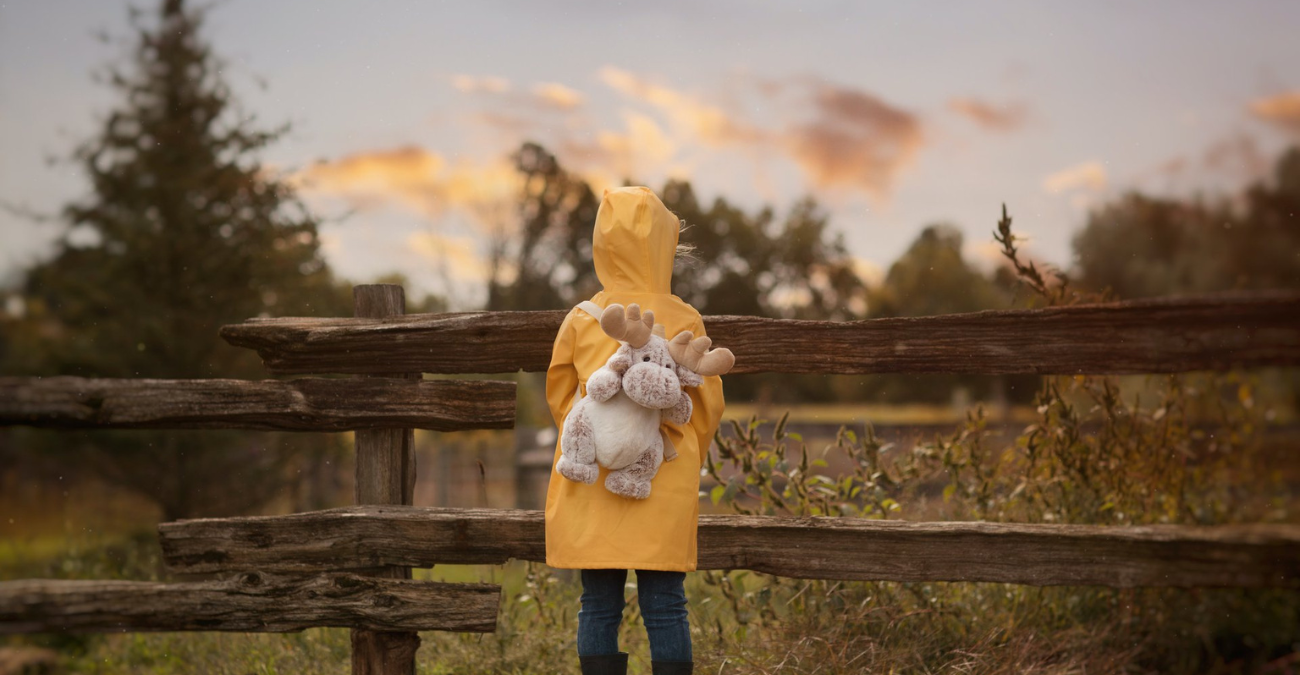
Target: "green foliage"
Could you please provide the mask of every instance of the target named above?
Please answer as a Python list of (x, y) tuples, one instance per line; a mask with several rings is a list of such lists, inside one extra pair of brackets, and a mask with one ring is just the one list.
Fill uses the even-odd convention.
[(347, 314), (351, 304), (336, 286), (319, 252), (316, 221), (297, 200), (290, 186), (265, 172), (254, 157), (287, 130), (260, 131), (238, 109), (220, 73), (222, 65), (201, 40), (202, 13), (184, 10), (180, 1), (165, 2), (154, 26), (136, 18), (137, 45), (130, 72), (111, 71), (110, 84), (121, 95), (122, 105), (108, 115), (98, 136), (79, 146), (74, 157), (91, 181), (92, 195), (65, 208), (67, 230), (54, 257), (29, 269), (24, 283), (29, 306), (58, 327), (58, 337), (45, 348), (20, 355), (30, 372), (92, 376), (217, 377), (260, 372), (255, 355), (225, 347), (216, 335), (220, 325), (260, 314)]
[[(1037, 418), (1007, 446), (996, 446), (981, 407), (971, 412), (961, 430), (915, 446), (910, 453), (887, 453), (869, 426), (862, 441), (846, 430), (814, 461), (802, 443), (792, 452), (783, 418), (774, 425), (770, 441), (759, 434), (760, 420), (734, 425), (733, 437), (717, 436), (718, 458), (709, 457), (705, 472), (717, 482), (709, 497), (739, 513), (880, 518), (939, 514), (951, 519), (1109, 524), (1295, 521), (1294, 496), (1277, 472), (1259, 470), (1269, 462), (1259, 434), (1268, 415), (1254, 400), (1254, 377), (1237, 373), (1150, 377), (1160, 385), (1144, 406), (1140, 391), (1126, 404), (1117, 377), (1083, 376), (1049, 377), (1037, 396)], [(1005, 672), (1050, 668), (1063, 671), (1252, 672), (1270, 661), (1289, 662), (1300, 649), (1300, 597), (1283, 590), (1040, 588), (1001, 584), (879, 583), (786, 579), (747, 572), (701, 574), (723, 596), (727, 617), (751, 638), (726, 655), (751, 671), (830, 672), (887, 670)], [(1050, 269), (1046, 276), (1018, 259), (1005, 212), (999, 238), (1021, 279), (1050, 304), (1091, 299), (1067, 293), (1068, 277)], [(850, 470), (829, 475), (826, 460)]]
[(519, 310), (566, 309), (600, 291), (592, 259), (592, 227), (600, 203), (588, 184), (562, 168), (554, 155), (535, 143), (526, 143), (511, 157), (524, 179), (518, 214), (519, 230), (500, 223), (493, 234), (490, 249), (487, 310)]
[(796, 203), (778, 224), (776, 214), (767, 207), (752, 215), (718, 197), (707, 209), (700, 203), (689, 181), (669, 180), (659, 193), (667, 207), (687, 224), (680, 240), (693, 247), (692, 258), (683, 261), (674, 272), (674, 293), (706, 314), (733, 314), (805, 319), (844, 320), (866, 316), (866, 286), (857, 275), (841, 233), (831, 231), (828, 217), (815, 201), (808, 197)]
[[(991, 277), (971, 265), (963, 255), (963, 233), (951, 225), (941, 224), (925, 227), (904, 253), (890, 267), (883, 281), (870, 289), (870, 318), (931, 316), (1023, 307), (1029, 303), (1015, 294), (1014, 282), (1009, 282), (1003, 269)], [(970, 398), (981, 400), (997, 399), (1008, 402), (1028, 403), (1040, 380), (1036, 375), (909, 374), (881, 374), (858, 378), (841, 377), (834, 380), (834, 394), (841, 399), (946, 404), (952, 400), (954, 391), (965, 390)]]
[(1012, 298), (1007, 290), (999, 287), (988, 277), (970, 265), (963, 257), (963, 233), (952, 225), (942, 224), (925, 227), (903, 255), (891, 265), (880, 287), (871, 290), (871, 318), (903, 316), (928, 316), (1005, 308), (1011, 305)]
[(1198, 293), (1236, 289), (1300, 288), (1300, 232), (1295, 215), (1300, 211), (1300, 147), (1294, 147), (1277, 159), (1272, 180), (1255, 183), (1236, 199), (1182, 201), (1131, 193), (1090, 213), (1086, 226), (1073, 238), (1080, 284), (1094, 290), (1110, 289), (1120, 298), (1158, 297), (1180, 293)]
[[(668, 181), (659, 193), (666, 206), (687, 224), (680, 241), (694, 250), (680, 259), (674, 274), (674, 292), (705, 314), (743, 314), (789, 318), (840, 319), (861, 318), (866, 312), (865, 284), (858, 277), (841, 235), (832, 233), (826, 215), (811, 198), (798, 202), (776, 229), (772, 211), (765, 208), (752, 216), (719, 197), (706, 209), (699, 202), (688, 181)], [(601, 290), (592, 261), (592, 228), (600, 201), (587, 183), (565, 170), (556, 157), (536, 143), (526, 143), (511, 157), (525, 182), (519, 205), (519, 231), (502, 226), (494, 235), (490, 265), (488, 310), (531, 310), (569, 307)]]
[[(840, 464), (848, 468), (833, 478), (824, 474), (828, 463), (824, 458), (811, 459), (798, 433), (785, 433), (788, 411), (776, 422), (770, 446), (762, 443), (758, 431), (761, 421), (752, 417), (746, 425), (732, 419), (733, 436), (714, 435), (719, 459), (731, 470), (724, 476), (712, 454), (706, 456), (705, 471), (717, 484), (707, 493), (713, 504), (726, 502), (738, 513), (753, 515), (843, 516), (884, 518), (899, 509), (898, 503), (888, 495), (896, 483), (882, 470), (881, 454), (891, 446), (882, 443), (869, 425), (862, 440), (851, 430), (842, 427), (834, 447), (843, 456)], [(787, 438), (801, 444), (797, 459), (790, 456)]]

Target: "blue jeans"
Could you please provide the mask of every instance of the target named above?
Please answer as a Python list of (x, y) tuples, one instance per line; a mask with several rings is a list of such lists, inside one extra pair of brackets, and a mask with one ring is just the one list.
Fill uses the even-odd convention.
[[(651, 658), (655, 661), (692, 661), (692, 655), (686, 599), (684, 589), (685, 572), (636, 570), (639, 605), (650, 644)], [(614, 654), (619, 652), (618, 633), (625, 604), (624, 587), (628, 570), (616, 569), (585, 569), (581, 571), (583, 590), (578, 620), (577, 650), (580, 656)]]

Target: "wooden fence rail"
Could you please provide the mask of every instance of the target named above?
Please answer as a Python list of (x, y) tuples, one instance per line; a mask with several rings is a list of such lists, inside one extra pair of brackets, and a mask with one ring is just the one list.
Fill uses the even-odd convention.
[(219, 581), (192, 583), (163, 583), (132, 581), (27, 580), (0, 582), (0, 634), (60, 631), (96, 632), (181, 631), (293, 632), (312, 627), (336, 626), (380, 630), (488, 632), (495, 630), (501, 587), (489, 584), (460, 584), (372, 578), (350, 574), (324, 574), (312, 576), (289, 576), (250, 571)]
[[(1300, 587), (1300, 525), (1238, 525), (1203, 527), (1167, 525), (1112, 527), (1083, 525), (884, 521), (852, 518), (701, 515), (698, 534), (698, 569), (747, 569), (786, 577), (850, 580), (1001, 582), (1032, 585)], [(213, 572), (246, 569), (298, 572), (384, 565), (427, 567), (436, 564), (499, 564), (511, 559), (545, 561), (544, 521), (541, 511), (368, 506), (277, 516), (187, 520), (159, 525), (164, 558), (172, 572)]]
[(514, 382), (487, 381), (419, 380), (388, 378), (344, 379), (306, 378), (289, 381), (124, 379), (89, 379), (73, 377), (20, 378), (0, 377), (0, 425), (25, 425), (50, 428), (157, 429), (233, 429), (323, 432), (395, 427), (406, 427), (445, 431), (514, 427), (517, 389)]
[[(706, 330), (716, 343), (736, 353), (735, 373), (768, 372), (846, 374), (884, 373), (1073, 374), (1165, 373), (1300, 363), (1300, 293), (1289, 291), (1214, 294), (1023, 310), (993, 310), (940, 316), (887, 318), (848, 322), (785, 320), (738, 316), (706, 316)], [(496, 373), (546, 370), (564, 311), (405, 315), (381, 319), (344, 318), (338, 319), (266, 318), (222, 327), (221, 334), (230, 344), (256, 349), (270, 370), (276, 374), (412, 372), (459, 373)]]
[[(0, 632), (200, 630), (289, 631), (323, 625), (352, 627), (354, 674), (413, 674), (419, 630), (492, 631), (495, 624), (500, 588), (482, 584), (441, 584), (409, 580), (410, 567), (546, 559), (543, 514), (535, 511), (410, 507), (415, 475), (412, 428), (447, 430), (510, 427), (514, 421), (514, 383), (424, 381), (420, 373), (502, 373), (545, 370), (564, 311), (404, 315), (404, 295), (397, 285), (356, 286), (354, 319), (259, 318), (220, 329), (230, 344), (257, 349), (271, 372), (286, 375), (334, 373), (369, 377), (283, 381), (195, 380), (90, 380), (75, 378), (0, 378), (0, 423), (59, 428), (222, 428), (357, 432), (357, 507), (282, 516), (191, 520), (159, 525), (165, 561), (177, 573), (237, 573), (223, 580), (192, 583), (33, 580), (0, 582)], [(1300, 292), (1260, 291), (1046, 308), (848, 322), (797, 321), (731, 316), (705, 317), (710, 336), (737, 355), (736, 373), (1142, 374), (1300, 364)], [(699, 569), (743, 569), (796, 578), (908, 581), (976, 581), (1042, 585), (1278, 587), (1300, 588), (1300, 525), (1098, 527), (1077, 525), (878, 521), (850, 518), (797, 518), (705, 515), (699, 519)]]

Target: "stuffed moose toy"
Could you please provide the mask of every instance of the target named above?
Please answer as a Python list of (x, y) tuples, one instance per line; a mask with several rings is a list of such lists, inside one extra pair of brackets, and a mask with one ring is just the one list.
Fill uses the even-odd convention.
[(652, 311), (641, 312), (638, 304), (611, 304), (599, 315), (602, 331), (623, 344), (587, 381), (586, 395), (577, 401), (565, 419), (557, 471), (570, 480), (592, 485), (598, 477), (598, 465), (610, 469), (604, 484), (610, 492), (634, 499), (645, 499), (650, 495), (651, 481), (664, 461), (671, 461), (677, 455), (660, 431), (661, 419), (686, 425), (693, 411), (691, 399), (682, 386), (700, 386), (704, 377), (725, 374), (734, 364), (734, 355), (726, 348), (710, 350), (711, 340), (706, 336), (695, 338), (689, 330), (666, 340), (664, 326), (655, 324)]

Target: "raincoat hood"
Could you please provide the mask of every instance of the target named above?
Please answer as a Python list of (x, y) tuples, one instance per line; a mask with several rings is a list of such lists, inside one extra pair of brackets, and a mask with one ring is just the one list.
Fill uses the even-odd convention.
[(681, 223), (649, 188), (637, 186), (605, 190), (597, 214), (593, 237), (593, 262), (597, 276), (607, 292), (671, 293), (671, 279)]

